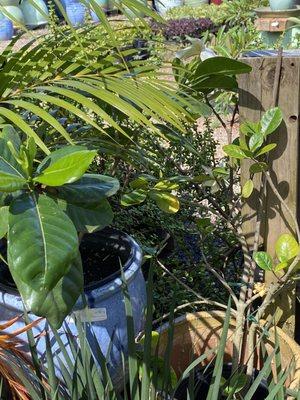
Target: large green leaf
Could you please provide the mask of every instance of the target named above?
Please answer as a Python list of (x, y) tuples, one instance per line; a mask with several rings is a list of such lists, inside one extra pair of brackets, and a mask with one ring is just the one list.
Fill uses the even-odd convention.
[[(31, 309), (35, 314), (45, 316), (50, 323), (52, 325), (56, 328), (60, 327), (64, 319), (72, 310), (78, 298), (83, 291), (83, 274), (80, 253), (74, 260), (69, 266), (68, 272), (59, 281), (52, 290), (31, 291), (30, 296), (32, 300), (32, 307)], [(28, 287), (24, 286), (24, 291), (26, 291)]]
[(78, 252), (78, 239), (76, 230), (72, 222), (66, 214), (60, 210), (55, 201), (45, 195), (39, 195), (33, 192), (24, 194), (12, 201), (9, 210), (8, 253), (8, 261), (10, 270), (25, 303), (28, 309), (32, 310), (38, 315), (43, 315), (42, 311), (42, 302), (45, 297), (57, 284), (60, 280), (68, 271)]
[(286, 262), (297, 256), (300, 250), (299, 245), (296, 240), (292, 235), (288, 234), (282, 234), (277, 241), (275, 245), (275, 249), (278, 259), (282, 264), (282, 262)]
[(109, 197), (115, 194), (119, 189), (119, 182), (117, 179), (107, 176), (95, 174), (84, 174), (80, 179), (73, 183), (64, 185), (56, 188), (57, 192), (57, 197), (65, 200), (69, 203), (74, 204), (84, 204), (87, 206), (96, 206), (103, 198)]
[(50, 186), (60, 186), (65, 184), (74, 182), (80, 178), (86, 171), (95, 157), (97, 153), (95, 150), (88, 150), (84, 147), (78, 146), (70, 146), (57, 150), (46, 157), (40, 165), (37, 171), (38, 175), (32, 180)]
[(267, 253), (263, 251), (259, 251), (259, 252), (254, 253), (253, 258), (256, 263), (260, 268), (264, 270), (271, 271), (273, 268), (273, 261), (271, 256)]
[(152, 190), (149, 194), (149, 195), (156, 203), (161, 210), (165, 212), (170, 214), (178, 212), (180, 205), (178, 198), (170, 193), (161, 191)]
[(0, 191), (3, 192), (12, 192), (20, 190), (25, 188), (27, 182), (25, 178), (23, 177), (16, 176), (15, 174), (11, 174), (0, 171)]
[(20, 178), (24, 178), (26, 177), (20, 165), (15, 158), (11, 152), (7, 144), (7, 139), (2, 137), (1, 139), (0, 137), (0, 171)]
[(83, 204), (81, 205), (69, 204), (62, 200), (58, 202), (60, 208), (69, 216), (76, 228), (78, 232), (82, 232), (91, 233), (102, 229), (112, 223), (113, 219), (113, 213), (109, 203), (106, 199), (102, 199), (96, 206), (92, 206)]
[(248, 65), (236, 60), (224, 57), (214, 57), (206, 60), (201, 63), (197, 68), (195, 72), (195, 77), (200, 76), (216, 74), (229, 75), (233, 75), (247, 73), (251, 72), (251, 67)]
[(261, 120), (261, 125), (262, 131), (264, 135), (268, 135), (272, 133), (278, 128), (281, 123), (283, 118), (281, 110), (278, 108), (272, 108), (274, 109), (269, 109), (263, 116)]

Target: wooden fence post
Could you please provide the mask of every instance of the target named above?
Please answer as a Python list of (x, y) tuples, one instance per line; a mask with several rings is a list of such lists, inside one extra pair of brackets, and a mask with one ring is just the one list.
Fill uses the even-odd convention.
[[(277, 143), (277, 148), (271, 152), (269, 167), (273, 178), (281, 195), (295, 216), (299, 217), (300, 202), (299, 191), (300, 184), (299, 167), (299, 132), (300, 94), (300, 52), (295, 57), (293, 54), (284, 52), (282, 60), (281, 77), (278, 95), (278, 105), (282, 111), (284, 117), (284, 121), (277, 131), (271, 137), (272, 142)], [(265, 56), (245, 57), (240, 60), (252, 66), (252, 73), (239, 77), (240, 99), (240, 116), (241, 122), (245, 120), (258, 121), (266, 110), (274, 106), (273, 91), (277, 59), (277, 51), (273, 55)], [(268, 185), (264, 202), (264, 214), (261, 229), (260, 243), (266, 251), (274, 256), (275, 243), (281, 233), (294, 233), (293, 224), (289, 215), (280, 205), (270, 187)], [(277, 301), (271, 313), (276, 316), (276, 320), (281, 327), (293, 337), (295, 332), (295, 307), (296, 301), (295, 288), (290, 288), (277, 297)], [(243, 217), (243, 226), (249, 246), (253, 244), (253, 234), (255, 230), (257, 203), (260, 177), (256, 176), (255, 184), (256, 190), (244, 206), (242, 211)], [(249, 178), (249, 165), (246, 161), (242, 166), (242, 184)], [(266, 273), (265, 278), (267, 284), (275, 279), (273, 273)]]

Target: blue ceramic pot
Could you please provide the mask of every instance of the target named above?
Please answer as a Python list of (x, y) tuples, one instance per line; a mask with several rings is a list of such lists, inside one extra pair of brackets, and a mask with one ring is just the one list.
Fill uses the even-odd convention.
[(85, 18), (86, 8), (81, 2), (71, 1), (66, 1), (66, 13), (73, 27), (78, 27), (84, 24)]
[(13, 27), (13, 23), (9, 19), (4, 17), (3, 19), (1, 16), (0, 21), (0, 41), (4, 41), (11, 40), (13, 36), (14, 31)]
[[(141, 269), (142, 254), (139, 245), (129, 236), (119, 231), (111, 229), (107, 229), (87, 236), (83, 239), (80, 249), (83, 260), (83, 268), (85, 259), (105, 248), (108, 254), (114, 254), (117, 265), (111, 262), (107, 268), (107, 262), (95, 267), (99, 272), (104, 267), (110, 271), (114, 268), (115, 272), (99, 282), (96, 282), (85, 287), (85, 296), (88, 307), (89, 316), (91, 323), (87, 326), (88, 332), (87, 336), (93, 349), (93, 332), (104, 355), (108, 356), (109, 370), (113, 381), (116, 388), (121, 389), (123, 384), (122, 359), (122, 353), (126, 354), (128, 349), (127, 340), (127, 327), (123, 293), (119, 270), (119, 258), (123, 263), (124, 274), (127, 283), (133, 311), (133, 317), (136, 334), (144, 328), (144, 310), (146, 306), (146, 292), (145, 281)], [(23, 309), (21, 297), (11, 283), (12, 282), (6, 267), (3, 264), (0, 270), (0, 324), (14, 317), (23, 313)], [(77, 331), (73, 318), (73, 314), (65, 319), (65, 327), (59, 328), (59, 334), (70, 357), (71, 351), (68, 342), (68, 335), (77, 336)], [(46, 363), (46, 354), (45, 337), (41, 335), (37, 342), (37, 350), (42, 361)], [(74, 309), (74, 314), (78, 313), (84, 320), (83, 302), (79, 300)], [(45, 328), (45, 321), (33, 328), (34, 337), (41, 334)], [(24, 322), (21, 318), (7, 333), (24, 326)], [(58, 351), (58, 344), (51, 335), (52, 351)], [(23, 341), (25, 348), (27, 345), (27, 335), (23, 334), (18, 337)], [(60, 365), (56, 361), (56, 375), (61, 378)], [(31, 320), (37, 320), (36, 315), (29, 314)], [(60, 358), (64, 359), (63, 355), (59, 354)], [(68, 329), (66, 333), (66, 324)], [(95, 351), (95, 359), (97, 355)]]

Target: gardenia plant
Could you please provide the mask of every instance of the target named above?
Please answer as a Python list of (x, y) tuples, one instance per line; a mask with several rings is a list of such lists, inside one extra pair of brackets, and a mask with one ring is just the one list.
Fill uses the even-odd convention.
[(59, 327), (66, 316), (72, 309), (83, 289), (83, 274), (79, 247), (78, 232), (87, 233), (97, 231), (112, 222), (113, 213), (106, 198), (118, 192), (119, 184), (116, 179), (107, 176), (85, 173), (98, 153), (83, 146), (65, 146), (47, 155), (40, 163), (36, 160), (37, 150), (34, 139), (30, 138), (22, 144), (19, 136), (11, 126), (5, 126), (0, 136), (0, 180), (1, 202), (0, 238), (7, 237), (7, 260), (9, 269), (27, 309), (37, 315), (46, 317), (53, 326)]

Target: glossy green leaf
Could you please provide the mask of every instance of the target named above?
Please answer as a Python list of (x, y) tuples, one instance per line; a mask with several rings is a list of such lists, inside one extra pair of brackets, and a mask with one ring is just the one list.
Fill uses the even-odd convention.
[(262, 148), (258, 151), (257, 152), (255, 155), (257, 157), (262, 155), (268, 153), (277, 147), (277, 144), (275, 143), (271, 143), (267, 145)]
[(244, 185), (242, 189), (242, 196), (245, 198), (249, 198), (251, 195), (253, 191), (254, 187), (253, 181), (252, 180), (248, 180)]
[(0, 191), (5, 192), (12, 192), (20, 190), (25, 188), (27, 182), (25, 178), (21, 177), (11, 174), (0, 171)]
[(178, 189), (179, 187), (178, 183), (167, 181), (169, 180), (163, 180), (154, 185), (154, 188), (157, 190), (164, 190), (169, 191)]
[(8, 252), (8, 263), (13, 278), (28, 309), (38, 315), (47, 316), (42, 310), (44, 299), (68, 271), (78, 252), (78, 239), (76, 230), (72, 222), (51, 198), (31, 192), (24, 194), (11, 202), (9, 209)]
[(54, 192), (57, 197), (66, 200), (68, 203), (89, 206), (96, 206), (103, 199), (111, 196), (115, 194), (119, 189), (119, 181), (115, 178), (103, 175), (93, 174), (85, 174), (78, 180), (70, 184), (66, 184), (62, 186), (56, 187)]
[(149, 185), (149, 183), (146, 177), (141, 176), (130, 182), (130, 188), (133, 189), (147, 189)]
[(234, 158), (241, 159), (247, 158), (247, 154), (246, 154), (245, 150), (241, 149), (241, 147), (237, 145), (231, 144), (232, 145), (227, 145), (223, 146), (223, 149), (226, 154), (230, 157)]
[(240, 129), (241, 133), (246, 136), (251, 136), (256, 134), (260, 132), (261, 130), (260, 122), (256, 123), (248, 121), (246, 121), (241, 124)]
[(2, 128), (2, 132), (0, 134), (0, 138), (4, 139), (6, 143), (7, 142), (9, 141), (12, 142), (16, 151), (19, 151), (21, 144), (20, 136), (19, 135), (16, 131), (12, 125), (6, 125)]
[(277, 108), (270, 109), (264, 114), (261, 120), (261, 123), (262, 133), (266, 136), (272, 133), (279, 127), (281, 123), (283, 118), (282, 113), (280, 109), (276, 107)]
[(82, 232), (91, 233), (102, 229), (107, 226), (111, 224), (113, 220), (113, 213), (111, 207), (109, 203), (106, 199), (101, 199), (96, 206), (91, 206), (87, 204), (78, 205), (74, 204), (66, 203), (65, 201), (61, 200), (58, 202), (59, 206), (69, 217), (72, 221), (78, 232)]
[(124, 194), (121, 199), (121, 205), (126, 207), (128, 206), (137, 205), (142, 203), (146, 200), (147, 196), (147, 191), (146, 191), (143, 189), (136, 189), (129, 193)]
[(177, 197), (167, 192), (159, 191), (151, 190), (153, 191), (150, 191), (149, 195), (156, 203), (161, 210), (165, 212), (170, 214), (175, 213), (179, 211), (180, 205), (179, 201)]
[[(30, 296), (31, 302), (33, 305), (31, 310), (38, 315), (45, 316), (49, 322), (54, 328), (59, 329), (67, 315), (71, 312), (75, 304), (79, 297), (83, 292), (83, 274), (80, 253), (74, 253), (78, 255), (68, 266), (67, 272), (58, 282), (53, 288), (52, 290), (47, 290), (42, 287), (38, 290), (33, 290)], [(19, 288), (22, 287), (26, 292), (27, 288), (21, 281)]]
[(20, 165), (15, 158), (11, 151), (11, 150), (7, 144), (7, 142), (6, 138), (0, 138), (0, 172), (14, 176), (17, 178), (26, 178), (26, 176)]
[(275, 245), (275, 249), (277, 257), (280, 262), (286, 262), (297, 256), (299, 252), (299, 245), (293, 236), (289, 234), (282, 234), (277, 241)]
[(253, 258), (257, 265), (262, 269), (267, 271), (271, 271), (273, 268), (273, 261), (271, 256), (267, 253), (263, 251), (258, 252), (254, 253)]
[(7, 234), (8, 228), (8, 215), (9, 215), (8, 211), (9, 207), (7, 206), (3, 206), (1, 207), (0, 208), (0, 239), (1, 239)]
[(74, 182), (83, 176), (98, 152), (92, 150), (88, 150), (80, 146), (68, 146), (54, 152), (44, 159), (37, 170), (38, 175), (33, 180), (48, 186), (60, 186), (65, 184)]
[(278, 264), (277, 264), (274, 269), (274, 271), (275, 273), (287, 268), (289, 265), (289, 263), (287, 262), (282, 262)]
[(257, 149), (261, 147), (264, 141), (264, 135), (260, 132), (259, 132), (252, 135), (251, 136), (249, 140), (249, 149), (253, 152), (255, 152)]
[(258, 173), (269, 170), (268, 169), (268, 165), (266, 163), (262, 162), (257, 162), (253, 164), (252, 164), (249, 169), (250, 173)]
[(200, 76), (217, 74), (224, 75), (235, 75), (240, 74), (247, 73), (251, 72), (251, 67), (248, 65), (239, 61), (230, 58), (222, 57), (214, 57), (206, 60), (201, 63), (197, 68), (195, 72), (196, 77)]

